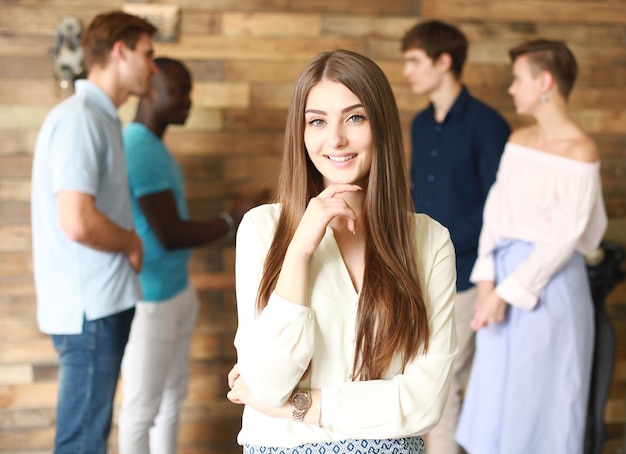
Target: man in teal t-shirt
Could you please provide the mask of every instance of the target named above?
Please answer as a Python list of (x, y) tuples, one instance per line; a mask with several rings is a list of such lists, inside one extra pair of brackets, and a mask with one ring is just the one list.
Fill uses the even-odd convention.
[(231, 214), (223, 213), (211, 221), (193, 221), (189, 219), (181, 168), (165, 146), (162, 139), (168, 124), (185, 124), (191, 105), (190, 94), (192, 86), (190, 73), (181, 62), (164, 58), (154, 59), (159, 71), (152, 79), (152, 87), (140, 100), (135, 120), (126, 126), (123, 133), (134, 222), (144, 247), (144, 268), (139, 276), (145, 300), (138, 302), (122, 366), (123, 384), (123, 399), (119, 422), (119, 441), (120, 453), (175, 453), (179, 410), (186, 395), (189, 376), (189, 344), (198, 309), (197, 293), (190, 287), (187, 266), (193, 248), (227, 235), (232, 236), (244, 213), (261, 201), (258, 197), (238, 196)]

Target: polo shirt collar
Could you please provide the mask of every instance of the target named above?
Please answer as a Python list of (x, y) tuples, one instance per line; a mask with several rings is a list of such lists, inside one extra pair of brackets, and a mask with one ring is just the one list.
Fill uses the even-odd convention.
[(119, 121), (118, 111), (110, 97), (96, 84), (86, 79), (82, 79), (75, 81), (75, 85), (76, 93), (83, 95), (95, 103), (102, 111), (104, 113), (114, 121)]

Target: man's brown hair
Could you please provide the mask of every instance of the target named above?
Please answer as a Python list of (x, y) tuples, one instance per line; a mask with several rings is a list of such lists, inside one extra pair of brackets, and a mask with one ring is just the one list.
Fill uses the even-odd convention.
[(87, 71), (97, 65), (103, 66), (107, 63), (109, 53), (117, 41), (121, 41), (128, 47), (133, 50), (141, 36), (145, 34), (151, 37), (156, 33), (157, 28), (148, 22), (136, 16), (125, 13), (121, 11), (112, 11), (114, 12), (104, 13), (97, 16), (93, 19), (82, 36), (81, 41), (84, 53), (84, 64)]

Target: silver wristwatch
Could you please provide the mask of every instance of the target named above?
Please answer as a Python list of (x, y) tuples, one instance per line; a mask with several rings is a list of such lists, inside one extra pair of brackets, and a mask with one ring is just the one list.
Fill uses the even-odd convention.
[(293, 420), (297, 421), (302, 422), (306, 413), (311, 406), (312, 402), (310, 389), (296, 389), (293, 393), (290, 399)]

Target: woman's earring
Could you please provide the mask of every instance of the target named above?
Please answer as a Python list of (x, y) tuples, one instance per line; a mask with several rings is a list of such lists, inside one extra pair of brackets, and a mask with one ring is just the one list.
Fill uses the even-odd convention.
[(540, 97), (540, 101), (543, 103), (546, 103), (548, 101), (548, 97), (547, 94), (543, 93), (542, 93)]

